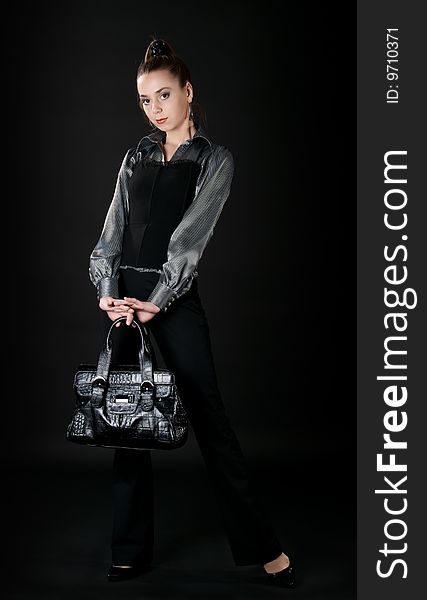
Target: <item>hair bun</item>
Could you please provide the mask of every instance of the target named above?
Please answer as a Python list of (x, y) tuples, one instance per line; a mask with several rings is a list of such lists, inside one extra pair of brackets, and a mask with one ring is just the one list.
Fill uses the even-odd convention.
[(150, 51), (152, 56), (167, 55), (165, 56), (169, 55), (169, 47), (168, 45), (164, 40), (160, 39), (156, 39), (151, 43), (150, 47)]

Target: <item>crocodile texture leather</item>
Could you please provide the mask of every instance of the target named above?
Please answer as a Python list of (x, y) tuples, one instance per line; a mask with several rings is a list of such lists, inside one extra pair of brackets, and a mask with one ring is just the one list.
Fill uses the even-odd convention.
[(111, 368), (112, 346), (111, 334), (115, 325), (121, 321), (125, 321), (127, 317), (119, 317), (111, 325), (97, 365), (89, 365), (81, 364), (75, 374), (73, 387), (76, 397), (74, 412), (66, 431), (66, 440), (80, 444), (113, 448), (150, 449), (165, 449), (169, 450), (183, 446), (188, 437), (188, 419), (175, 382), (175, 376), (170, 370), (157, 368), (155, 358), (146, 328), (135, 319), (134, 322), (141, 338), (139, 354), (139, 365), (117, 365)]

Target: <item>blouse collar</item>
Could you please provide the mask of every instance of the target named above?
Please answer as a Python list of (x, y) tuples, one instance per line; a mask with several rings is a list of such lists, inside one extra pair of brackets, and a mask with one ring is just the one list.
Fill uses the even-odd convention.
[[(145, 136), (141, 139), (147, 138), (151, 141), (156, 143), (160, 142), (164, 142), (166, 136), (166, 132), (159, 130), (161, 129), (156, 129), (155, 131)], [(212, 148), (212, 143), (208, 137), (204, 128), (199, 124), (195, 123), (196, 131), (193, 137), (185, 141), (187, 142), (191, 141), (196, 138), (204, 138), (210, 145)]]

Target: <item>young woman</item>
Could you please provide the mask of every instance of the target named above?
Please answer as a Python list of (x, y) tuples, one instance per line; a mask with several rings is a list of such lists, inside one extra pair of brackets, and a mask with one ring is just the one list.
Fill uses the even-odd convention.
[[(294, 586), (294, 568), (281, 546), (252, 488), (241, 449), (228, 417), (218, 388), (207, 319), (198, 293), (197, 265), (211, 237), (231, 188), (234, 166), (231, 150), (211, 141), (192, 111), (194, 92), (189, 70), (167, 42), (156, 38), (149, 45), (143, 61), (138, 68), (136, 80), (139, 105), (155, 130), (140, 140), (136, 147), (127, 151), (120, 169), (114, 194), (101, 235), (90, 257), (89, 275), (96, 288), (106, 333), (112, 321), (126, 314), (126, 326), (136, 318), (152, 332), (168, 368), (175, 373), (177, 385), (211, 480), (236, 565), (261, 564), (271, 583), (283, 586)], [(153, 488), (151, 450), (116, 449), (114, 453), (112, 561), (108, 574), (109, 581), (118, 581), (138, 575), (148, 569), (153, 558)], [(122, 343), (114, 343), (112, 362), (131, 364), (137, 355), (138, 336), (121, 336)]]

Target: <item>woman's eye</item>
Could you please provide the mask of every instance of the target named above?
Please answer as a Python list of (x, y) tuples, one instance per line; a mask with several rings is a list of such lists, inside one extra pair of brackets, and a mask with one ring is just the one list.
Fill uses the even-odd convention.
[[(167, 99), (170, 95), (170, 93), (168, 92), (163, 92), (160, 97), (162, 97), (166, 96)], [(150, 100), (147, 98), (143, 98), (141, 102), (143, 105), (147, 105), (145, 104)]]

